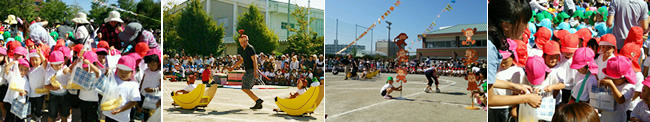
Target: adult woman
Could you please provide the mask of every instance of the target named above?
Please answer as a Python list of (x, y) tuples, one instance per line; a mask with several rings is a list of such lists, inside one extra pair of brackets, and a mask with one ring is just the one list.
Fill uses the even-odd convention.
[(112, 11), (110, 12), (109, 13), (109, 17), (105, 18), (104, 22), (108, 24), (102, 24), (102, 25), (99, 30), (98, 38), (101, 40), (107, 41), (109, 45), (115, 49), (120, 50), (122, 49), (122, 43), (120, 39), (119, 41), (118, 34), (123, 31), (122, 23), (124, 23), (122, 19), (120, 19), (120, 13), (116, 11)]

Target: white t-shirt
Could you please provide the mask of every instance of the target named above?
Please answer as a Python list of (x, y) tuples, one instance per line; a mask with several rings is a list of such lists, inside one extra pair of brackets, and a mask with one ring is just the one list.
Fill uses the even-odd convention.
[(44, 95), (45, 94), (39, 94), (35, 92), (37, 88), (44, 88), (46, 77), (45, 75), (47, 74), (46, 70), (41, 66), (39, 66), (35, 68), (32, 68), (29, 72), (27, 76), (28, 76), (30, 82), (29, 83), (30, 87), (29, 94), (30, 97), (40, 97)]
[(50, 90), (50, 94), (51, 93), (55, 95), (60, 95), (58, 96), (65, 95), (67, 92), (67, 90), (62, 87), (67, 84), (69, 77), (70, 76), (65, 74), (64, 75), (63, 70), (66, 66), (63, 66), (60, 70), (57, 71), (50, 67), (48, 69), (48, 74), (46, 78), (45, 84), (47, 85), (51, 84), (51, 82), (50, 78), (55, 75), (57, 80), (61, 85), (59, 90)]
[[(523, 81), (522, 79), (520, 84), (524, 84), (529, 85), (535, 89), (539, 89), (542, 90), (547, 86), (559, 83), (562, 83), (558, 80), (557, 75), (558, 75), (556, 70), (552, 69), (551, 73), (550, 71), (549, 73), (542, 83), (537, 85), (532, 85), (528, 80), (527, 76), (524, 76), (524, 80)], [(552, 96), (546, 96), (549, 97), (554, 97)]]
[[(520, 83), (523, 79), (525, 75), (525, 73), (522, 68), (516, 66), (512, 66), (508, 68), (507, 69), (498, 71), (496, 75), (496, 79), (507, 81), (515, 83)], [(511, 95), (513, 91), (504, 89), (497, 88), (493, 88), (494, 90), (494, 94), (497, 95)], [(495, 109), (504, 109), (510, 107), (508, 106), (493, 106), (495, 107), (490, 107), (488, 108)]]
[[(122, 102), (118, 108), (120, 108), (127, 104), (127, 103), (132, 102), (141, 101), (141, 97), (138, 89), (139, 85), (136, 81), (123, 81), (118, 77), (120, 76), (115, 75), (115, 78), (118, 84), (118, 90), (120, 97), (122, 97), (123, 101)], [(130, 117), (131, 109), (129, 109), (115, 115), (111, 114), (112, 110), (110, 111), (102, 111), (105, 116), (121, 122), (125, 122), (129, 121)]]
[(572, 91), (571, 96), (582, 101), (588, 101), (589, 99), (589, 93), (591, 93), (591, 90), (592, 86), (597, 86), (598, 84), (598, 82), (594, 74), (590, 74), (584, 85), (583, 91), (581, 96), (579, 97), (581, 98), (577, 98), (579, 93), (580, 87), (582, 86), (584, 78), (585, 78), (586, 74), (582, 74), (578, 72), (578, 73), (573, 74), (575, 75), (575, 86), (570, 90)]
[(627, 114), (626, 113), (628, 107), (631, 102), (631, 97), (633, 96), (634, 90), (634, 85), (629, 83), (625, 83), (621, 85), (617, 85), (616, 87), (622, 94), (626, 101), (622, 104), (617, 104), (615, 110), (616, 111), (611, 111), (603, 110), (601, 113), (601, 121), (606, 122), (622, 122), (626, 121)]
[(574, 81), (574, 77), (577, 72), (577, 70), (571, 69), (570, 66), (572, 62), (572, 58), (568, 59), (565, 59), (563, 55), (560, 55), (560, 60), (557, 67), (558, 67), (558, 76), (559, 80), (565, 84), (565, 88), (562, 89), (566, 90), (570, 90), (575, 86)]
[[(640, 72), (636, 72), (637, 83), (635, 85), (635, 92), (640, 92), (638, 93), (642, 92), (642, 89), (644, 85), (641, 83), (644, 79), (643, 74)], [(641, 99), (640, 96), (635, 99), (631, 101), (630, 106), (629, 105), (628, 110), (632, 111), (636, 106), (637, 104), (638, 103), (643, 101)]]
[(606, 75), (602, 72), (602, 69), (606, 68), (607, 64), (607, 60), (614, 57), (614, 55), (613, 54), (608, 57), (606, 61), (602, 61), (604, 55), (600, 54), (602, 55), (599, 55), (597, 59), (595, 61), (596, 65), (597, 63), (598, 69), (598, 75), (597, 73), (598, 77), (597, 76), (598, 80), (605, 78)]
[(388, 88), (392, 88), (394, 86), (391, 84), (386, 84), (381, 88), (380, 93), (388, 89)]
[[(80, 90), (79, 91), (79, 98), (84, 101), (88, 101), (95, 102), (99, 101), (99, 96), (98, 91), (97, 91), (94, 89), (82, 89)], [(90, 72), (94, 78), (96, 75), (93, 73), (95, 72)], [(98, 73), (101, 74), (102, 74), (102, 72)], [(101, 78), (101, 75), (100, 76)]]
[(300, 95), (304, 94), (307, 90), (306, 88), (302, 88), (304, 89), (299, 89), (295, 92), (298, 93)]
[(198, 85), (198, 83), (193, 83), (195, 84), (189, 84), (186, 88), (185, 86), (184, 91), (189, 92), (190, 92), (195, 89)]
[(152, 71), (148, 68), (141, 72), (144, 72), (144, 79), (145, 79), (142, 84), (142, 88), (140, 91), (141, 95), (143, 95), (144, 96), (147, 92), (143, 89), (150, 88), (156, 88), (160, 86), (161, 85), (161, 81), (160, 77), (162, 76), (162, 72), (160, 70), (158, 71)]
[(636, 106), (631, 113), (630, 118), (635, 117), (639, 119), (644, 122), (649, 122), (650, 120), (650, 110), (645, 102), (639, 102)]

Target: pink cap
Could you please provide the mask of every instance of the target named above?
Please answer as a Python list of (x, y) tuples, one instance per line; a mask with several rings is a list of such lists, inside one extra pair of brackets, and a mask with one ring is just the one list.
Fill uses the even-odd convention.
[(542, 83), (544, 81), (546, 73), (551, 71), (547, 66), (545, 63), (543, 58), (539, 56), (531, 56), (533, 57), (529, 57), (526, 63), (525, 69), (528, 80), (532, 85), (538, 85)]
[(71, 51), (70, 48), (69, 48), (65, 46), (60, 46), (58, 50), (62, 52), (60, 53), (63, 53), (63, 56), (70, 58), (72, 57), (72, 55), (70, 51)]
[(511, 56), (513, 54), (511, 52), (507, 51), (499, 50), (499, 52), (503, 57), (503, 59), (505, 59)]
[(22, 58), (18, 60), (19, 65), (25, 66), (26, 67), (30, 67), (28, 62), (26, 58)]
[(108, 54), (108, 51), (104, 48), (96, 48), (95, 52), (97, 53), (98, 52), (104, 52)]
[(50, 54), (48, 59), (49, 59), (50, 64), (60, 64), (64, 62), (64, 55), (61, 51), (55, 50), (57, 51), (52, 51), (51, 54)]
[(17, 47), (14, 49), (14, 54), (22, 55), (23, 56), (27, 56), (27, 49), (21, 46)]
[(39, 57), (41, 56), (37, 53), (37, 49), (32, 49), (31, 51), (30, 49), (29, 57)]
[(159, 61), (162, 61), (162, 57), (160, 56), (161, 54), (160, 50), (159, 50), (155, 48), (148, 50), (146, 56), (155, 55), (157, 55), (159, 57)]
[[(97, 63), (97, 67), (98, 66), (102, 68), (104, 68), (104, 67), (100, 62), (99, 64), (98, 58), (96, 53), (91, 51), (86, 51), (83, 55), (84, 59), (85, 59), (92, 63)], [(81, 65), (84, 67), (88, 67), (88, 65), (86, 64)]]
[(142, 56), (138, 53), (132, 52), (134, 53), (130, 53), (126, 55), (130, 56), (135, 60), (136, 64), (140, 63), (142, 60)]
[(6, 48), (0, 47), (0, 54), (7, 55), (7, 51)]
[(120, 70), (130, 71), (134, 71), (136, 63), (135, 59), (131, 56), (127, 55), (126, 56), (122, 56), (118, 61), (117, 68), (122, 69)]
[(601, 71), (608, 77), (618, 79), (622, 78), (626, 78), (627, 81), (633, 84), (637, 83), (636, 82), (636, 77), (635, 73), (632, 69), (631, 65), (631, 61), (626, 57), (622, 56), (617, 56), (612, 58), (608, 59), (607, 66)]
[(578, 48), (575, 52), (572, 59), (572, 63), (570, 66), (570, 68), (575, 69), (579, 69), (587, 65), (589, 70), (592, 74), (596, 74), (598, 73), (598, 69), (597, 65), (594, 61), (594, 57), (595, 55), (592, 49), (591, 48), (583, 47), (582, 48)]

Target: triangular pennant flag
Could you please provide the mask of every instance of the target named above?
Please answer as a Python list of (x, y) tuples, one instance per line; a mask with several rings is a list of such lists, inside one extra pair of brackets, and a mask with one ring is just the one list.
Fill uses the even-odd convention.
[(438, 19), (440, 16), (440, 14), (438, 14), (437, 17)]
[(452, 3), (456, 3), (456, 0), (451, 0)]
[(377, 22), (379, 23), (377, 24), (381, 24), (381, 18), (378, 18)]
[(426, 31), (430, 31), (430, 29), (426, 29)]
[(450, 10), (454, 9), (452, 7), (452, 5), (451, 7), (448, 3), (447, 6), (449, 9)]
[(397, 0), (394, 5), (397, 6), (399, 6), (401, 3), (401, 1)]
[(441, 13), (446, 11), (444, 8), (441, 12)]
[(394, 9), (394, 7), (392, 6), (388, 9), (391, 11), (395, 10)]
[(383, 14), (381, 17), (382, 20), (386, 18), (385, 17)]

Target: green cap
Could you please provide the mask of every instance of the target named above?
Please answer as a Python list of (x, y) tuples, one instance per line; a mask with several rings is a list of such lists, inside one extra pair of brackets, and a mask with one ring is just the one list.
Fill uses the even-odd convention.
[(9, 31), (5, 31), (3, 35), (4, 39), (6, 39), (10, 38), (11, 35)]
[(393, 79), (390, 75), (387, 79), (388, 81), (393, 80)]
[(18, 36), (15, 36), (14, 38), (15, 40), (20, 42), (23, 43), (22, 37)]
[(582, 18), (584, 15), (584, 11), (582, 10), (579, 10), (575, 11), (572, 17), (577, 17)]
[(552, 19), (553, 17), (553, 15), (546, 11), (542, 11), (542, 14), (544, 14), (545, 18), (549, 18)]
[(54, 31), (50, 33), (50, 37), (51, 35), (55, 41), (56, 40), (58, 39), (58, 32)]
[(544, 19), (545, 18), (547, 17), (545, 15), (540, 13), (540, 14), (535, 15), (535, 19), (536, 17), (537, 21), (540, 21)]
[(571, 17), (567, 14), (568, 13), (562, 12), (557, 16), (559, 16), (561, 20), (563, 20)]
[(597, 12), (599, 14), (603, 16), (603, 21), (607, 21), (608, 12), (608, 8), (606, 7), (600, 7)]

